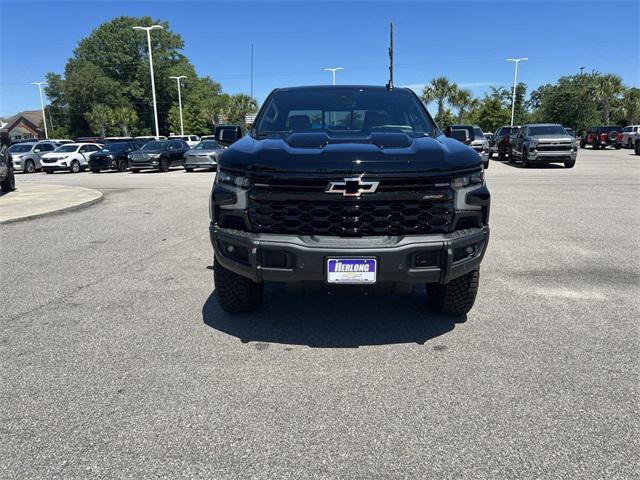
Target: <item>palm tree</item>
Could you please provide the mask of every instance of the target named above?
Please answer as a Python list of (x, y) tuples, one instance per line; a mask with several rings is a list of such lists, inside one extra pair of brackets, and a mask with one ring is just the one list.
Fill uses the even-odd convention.
[(89, 123), (93, 131), (98, 133), (104, 137), (107, 133), (107, 128), (112, 122), (112, 109), (106, 105), (102, 104), (95, 104), (92, 108), (91, 112), (85, 114), (85, 117)]
[(614, 74), (608, 74), (606, 75), (600, 75), (596, 80), (596, 94), (603, 107), (603, 116), (605, 125), (608, 125), (610, 120), (610, 109), (612, 100), (624, 92), (624, 87), (621, 78)]
[(443, 118), (445, 114), (445, 102), (450, 101), (459, 89), (455, 83), (451, 83), (447, 77), (442, 76), (432, 79), (431, 83), (425, 86), (422, 93), (422, 98), (425, 103), (436, 101), (438, 106), (438, 117)]
[(479, 102), (476, 98), (473, 98), (471, 93), (469, 90), (461, 89), (457, 89), (451, 97), (450, 102), (453, 106), (458, 108), (458, 112), (457, 121), (460, 125), (463, 123), (465, 114), (477, 106)]
[(250, 113), (255, 113), (259, 107), (256, 99), (251, 97), (248, 95), (242, 93), (231, 96), (230, 112), (232, 117), (236, 121), (241, 124), (245, 124), (245, 116)]
[(127, 137), (129, 136), (131, 127), (138, 123), (138, 116), (136, 111), (130, 107), (121, 107), (113, 110), (112, 115), (112, 119), (114, 124), (116, 125), (122, 130), (123, 136)]

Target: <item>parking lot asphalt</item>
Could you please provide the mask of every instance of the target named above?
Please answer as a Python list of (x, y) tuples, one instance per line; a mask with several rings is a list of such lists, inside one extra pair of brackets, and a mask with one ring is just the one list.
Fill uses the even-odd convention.
[(102, 202), (82, 210), (0, 227), (0, 329), (0, 460), (2, 478), (454, 478), (637, 478), (640, 474), (638, 404), (640, 334), (639, 324), (640, 158), (625, 150), (580, 151), (574, 170), (556, 166), (528, 169), (492, 161), (486, 177), (492, 193), (491, 240), (482, 268), (478, 300), (465, 322), (437, 316), (427, 310), (424, 291), (401, 295), (346, 291), (289, 292), (270, 285), (262, 311), (237, 317), (222, 313), (213, 296), (212, 253), (208, 235), (208, 197), (214, 173), (203, 172), (17, 175), (17, 186), (50, 183), (94, 188), (105, 194)]

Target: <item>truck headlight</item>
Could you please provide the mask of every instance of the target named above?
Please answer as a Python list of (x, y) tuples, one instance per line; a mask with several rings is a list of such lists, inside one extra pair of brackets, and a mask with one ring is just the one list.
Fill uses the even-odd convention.
[(469, 175), (460, 177), (453, 178), (451, 181), (451, 185), (454, 190), (465, 188), (470, 186), (483, 185), (484, 183), (484, 175), (483, 171), (479, 171)]
[(455, 192), (454, 208), (456, 211), (469, 210), (481, 210), (480, 206), (467, 203), (467, 194), (484, 186), (485, 183), (484, 178), (484, 171), (479, 171), (468, 175), (454, 178), (451, 181), (451, 186)]
[(160, 157), (160, 154), (154, 153), (150, 153), (152, 154), (148, 154), (149, 158), (156, 159)]
[(224, 171), (219, 171), (216, 176), (216, 183), (225, 185), (229, 185), (244, 188), (249, 188), (251, 184), (249, 179), (245, 177)]
[(530, 150), (534, 150), (536, 149), (538, 145), (538, 141), (533, 139), (529, 141), (529, 148)]

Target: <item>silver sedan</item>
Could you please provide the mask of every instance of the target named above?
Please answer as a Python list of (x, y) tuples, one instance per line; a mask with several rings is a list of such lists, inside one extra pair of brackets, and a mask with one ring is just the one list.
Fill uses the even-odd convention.
[(214, 140), (207, 140), (202, 141), (184, 154), (184, 167), (187, 172), (191, 172), (196, 168), (206, 168), (213, 171), (216, 170), (220, 155), (224, 152), (224, 148)]

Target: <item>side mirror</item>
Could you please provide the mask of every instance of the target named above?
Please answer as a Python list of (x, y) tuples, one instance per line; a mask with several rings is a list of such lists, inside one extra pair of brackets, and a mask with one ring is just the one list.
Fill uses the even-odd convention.
[(218, 141), (223, 144), (228, 145), (232, 144), (239, 139), (239, 132), (235, 129), (220, 129)]
[(451, 129), (448, 136), (466, 144), (470, 143), (469, 134), (467, 130), (463, 129)]
[(41, 149), (37, 148), (33, 151), (36, 153), (40, 153), (41, 151)]

